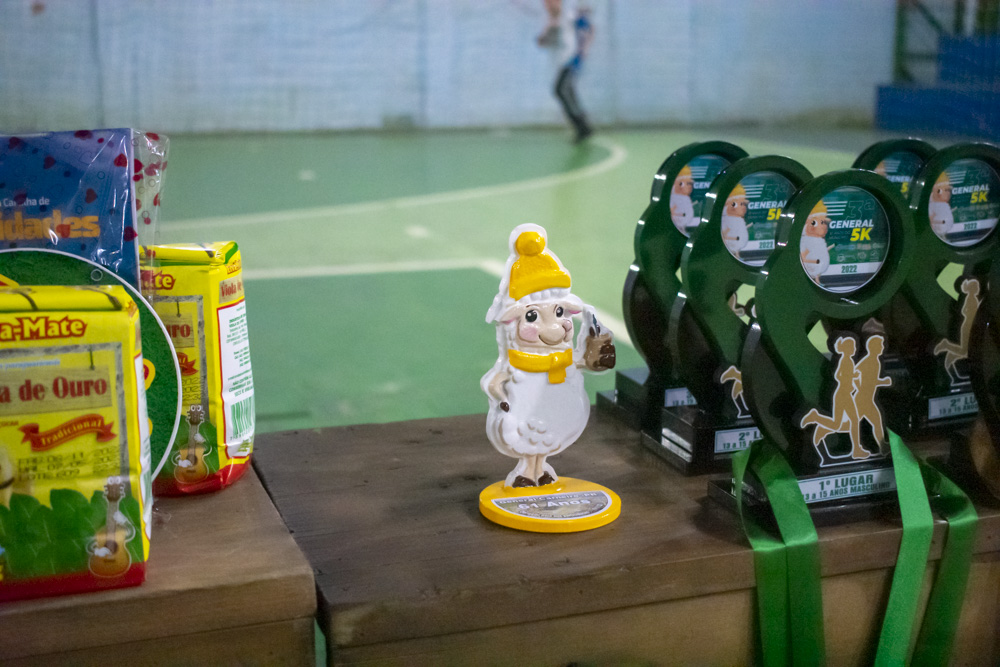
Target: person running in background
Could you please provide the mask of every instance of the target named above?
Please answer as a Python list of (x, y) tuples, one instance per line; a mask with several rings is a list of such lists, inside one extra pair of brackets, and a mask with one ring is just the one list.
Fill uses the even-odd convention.
[(581, 71), (583, 62), (593, 38), (594, 29), (590, 19), (590, 7), (582, 5), (574, 12), (560, 0), (544, 0), (548, 21), (537, 41), (540, 46), (553, 49), (557, 54), (559, 66), (554, 92), (575, 131), (576, 141), (582, 141), (591, 135), (593, 131), (580, 104), (575, 91), (576, 78)]

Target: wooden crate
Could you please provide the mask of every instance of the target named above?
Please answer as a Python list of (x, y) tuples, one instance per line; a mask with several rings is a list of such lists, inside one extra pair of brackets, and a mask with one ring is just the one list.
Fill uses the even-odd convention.
[(314, 638), (315, 592), (311, 568), (291, 538), (255, 474), (251, 471), (231, 487), (212, 495), (156, 499), (152, 541), (146, 581), (137, 587), (0, 604), (0, 663), (7, 667), (18, 665), (106, 665), (111, 663), (153, 665), (204, 664), (255, 664), (314, 665)]
[[(271, 434), (259, 438), (255, 464), (280, 513), (315, 570), (322, 627), (332, 663), (421, 665), (472, 664), (524, 665), (607, 664), (749, 665), (752, 661), (755, 632), (753, 556), (734, 515), (706, 498), (707, 477), (683, 477), (640, 448), (637, 432), (594, 416), (582, 440), (551, 461), (559, 474), (600, 482), (622, 496), (622, 516), (609, 526), (578, 534), (533, 534), (496, 526), (479, 515), (479, 490), (504, 477), (515, 462), (495, 452), (484, 436), (485, 416), (475, 416)], [(820, 528), (826, 637), (830, 665), (865, 665), (871, 661), (901, 536), (899, 520), (864, 522)], [(983, 507), (972, 578), (956, 644), (961, 654), (956, 663), (994, 665), (1000, 663), (1000, 510)], [(931, 558), (938, 559), (946, 526), (937, 524)]]

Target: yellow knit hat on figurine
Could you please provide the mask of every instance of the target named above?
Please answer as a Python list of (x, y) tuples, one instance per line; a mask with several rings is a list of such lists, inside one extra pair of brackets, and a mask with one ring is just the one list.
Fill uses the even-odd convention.
[(534, 295), (544, 298), (560, 298), (572, 305), (582, 307), (582, 302), (570, 292), (571, 278), (569, 273), (556, 255), (547, 248), (547, 236), (544, 228), (529, 222), (516, 227), (511, 233), (508, 240), (509, 255), (502, 273), (498, 292), (487, 314), (486, 322), (497, 322), (508, 310), (527, 297)]
[(520, 232), (515, 243), (515, 249), (518, 255), (510, 270), (509, 296), (516, 301), (526, 295), (546, 289), (557, 288), (569, 288), (571, 284), (570, 275), (553, 255), (545, 250), (546, 240), (543, 234), (535, 230)]

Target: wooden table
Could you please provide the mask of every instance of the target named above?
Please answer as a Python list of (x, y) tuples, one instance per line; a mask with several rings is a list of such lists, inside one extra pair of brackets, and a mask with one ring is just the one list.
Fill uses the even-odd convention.
[(0, 664), (9, 667), (17, 665), (202, 664), (255, 664), (314, 665), (315, 591), (311, 568), (287, 531), (256, 476), (251, 470), (231, 487), (212, 495), (156, 499), (153, 532), (146, 582), (137, 587), (0, 604)]
[[(754, 636), (754, 575), (752, 554), (733, 515), (706, 499), (707, 477), (683, 477), (640, 448), (636, 432), (596, 415), (579, 442), (552, 461), (558, 473), (602, 483), (622, 496), (622, 516), (609, 526), (578, 534), (532, 534), (493, 525), (478, 513), (479, 490), (505, 476), (514, 462), (496, 453), (486, 439), (482, 415), (274, 434), (260, 437), (254, 462), (276, 506), (315, 570), (322, 628), (327, 637), (331, 660), (338, 664), (605, 664), (630, 663), (731, 665), (752, 663)], [(869, 664), (901, 536), (900, 524), (871, 521), (820, 529), (826, 638), (830, 665)], [(1000, 659), (1000, 510), (983, 507), (969, 591), (956, 642), (965, 664), (997, 664)], [(937, 525), (931, 557), (938, 558), (945, 526)]]

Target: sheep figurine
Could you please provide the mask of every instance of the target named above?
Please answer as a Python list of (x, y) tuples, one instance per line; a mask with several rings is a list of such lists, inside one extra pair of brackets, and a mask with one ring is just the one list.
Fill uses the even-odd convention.
[[(559, 478), (547, 459), (567, 448), (579, 438), (587, 424), (590, 408), (581, 369), (597, 372), (614, 368), (615, 350), (611, 332), (603, 328), (590, 307), (570, 292), (571, 277), (557, 257), (546, 248), (547, 236), (543, 227), (525, 223), (515, 228), (509, 238), (510, 251), (498, 292), (486, 316), (486, 322), (496, 324), (498, 360), (479, 382), (489, 401), (486, 429), (489, 440), (499, 452), (519, 461), (505, 479), (505, 487), (514, 488), (550, 485)], [(585, 320), (573, 348), (574, 316)]]

